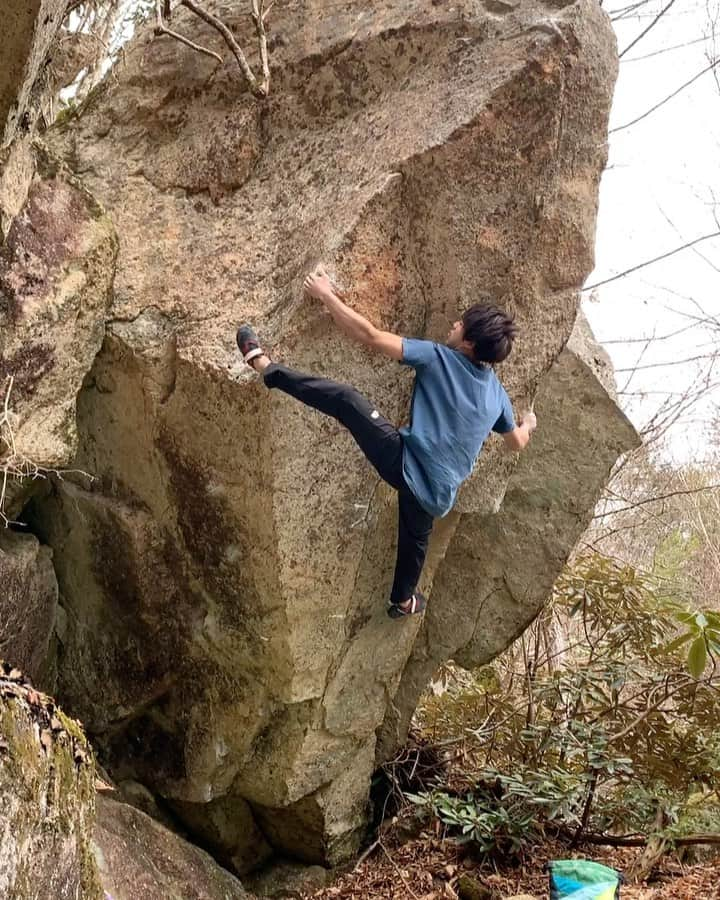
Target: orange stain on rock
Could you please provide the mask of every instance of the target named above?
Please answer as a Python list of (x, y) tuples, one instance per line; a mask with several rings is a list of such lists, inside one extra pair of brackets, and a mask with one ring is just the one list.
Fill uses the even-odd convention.
[(396, 308), (396, 298), (402, 283), (401, 265), (398, 252), (388, 248), (371, 256), (361, 255), (354, 257), (353, 272), (349, 280), (349, 299), (354, 309), (379, 327), (389, 325), (393, 320)]
[(500, 250), (504, 249), (504, 241), (502, 232), (497, 228), (490, 226), (481, 226), (478, 230), (476, 241), (477, 245), (493, 250)]

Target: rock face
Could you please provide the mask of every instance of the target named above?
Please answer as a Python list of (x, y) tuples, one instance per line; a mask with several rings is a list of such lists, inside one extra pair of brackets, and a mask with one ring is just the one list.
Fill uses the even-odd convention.
[(0, 530), (0, 657), (21, 669), (37, 684), (46, 685), (51, 679), (47, 664), (51, 658), (50, 647), (57, 611), (58, 588), (49, 548), (40, 546), (36, 538), (27, 534), (17, 534), (7, 530)]
[[(419, 692), (437, 664), (451, 656), (472, 665), (498, 654), (532, 620), (584, 526), (609, 469), (636, 437), (586, 364), (565, 346), (575, 321), (578, 288), (592, 266), (596, 204), (616, 58), (610, 24), (594, 0), (513, 3), (392, 0), (359, 8), (320, 0), (292, 0), (272, 12), (273, 84), (267, 103), (250, 98), (233, 64), (220, 65), (174, 41), (141, 34), (127, 52), (127, 64), (51, 144), (108, 212), (120, 238), (110, 324), (73, 411), (76, 390), (95, 350), (112, 268), (113, 243), (107, 221), (71, 177), (59, 172), (36, 184), (4, 252), (2, 353), (7, 371), (24, 371), (15, 357), (28, 326), (42, 346), (49, 309), (62, 358), (37, 356), (22, 422), (28, 445), (44, 458), (63, 459), (80, 435), (74, 466), (97, 477), (91, 485), (66, 479), (29, 512), (35, 533), (52, 548), (66, 622), (60, 639), (59, 686), (65, 703), (83, 719), (114, 776), (150, 786), (226, 857), (244, 866), (249, 846), (271, 847), (303, 861), (334, 863), (352, 854), (363, 831), (372, 766), (402, 738)], [(488, 298), (515, 312), (523, 334), (501, 374), (519, 410), (536, 396), (542, 431), (518, 466), (491, 440), (454, 513), (439, 522), (424, 579), (431, 600), (426, 620), (391, 624), (383, 611), (394, 562), (395, 501), (338, 425), (268, 391), (238, 360), (233, 334), (238, 321), (253, 320), (277, 357), (327, 377), (352, 382), (398, 423), (408, 414), (409, 373), (345, 342), (301, 291), (302, 276), (320, 257), (334, 269), (355, 308), (385, 329), (442, 340), (460, 310)], [(254, 39), (244, 3), (217, 3), (244, 47)], [(20, 262), (36, 228), (50, 229), (37, 248), (41, 287), (27, 281)], [(183, 10), (174, 23), (183, 33), (216, 49), (214, 33)]]
[(33, 689), (18, 670), (0, 660), (0, 896), (9, 900), (100, 900), (109, 896), (116, 900), (181, 897), (185, 900), (246, 900), (249, 896), (238, 881), (210, 857), (140, 811), (102, 793), (96, 797), (95, 769), (90, 749), (78, 723), (66, 718), (51, 698)]
[(94, 769), (87, 744), (78, 726), (59, 712), (50, 699), (30, 689), (20, 675), (0, 662), (0, 896), (17, 900), (40, 898), (99, 900), (103, 897), (91, 845), (95, 795)]
[(21, 3), (11, 0), (0, 0), (0, 20), (3, 24), (3, 36), (0, 48), (0, 244), (5, 237), (13, 219), (24, 205), (35, 169), (32, 147), (32, 141), (41, 111), (41, 103), (46, 86), (46, 62), (49, 49), (61, 26), (68, 0), (25, 0)]
[(67, 466), (74, 457), (77, 444), (75, 406), (76, 396), (102, 342), (112, 280), (116, 243), (112, 226), (98, 205), (76, 181), (39, 150), (41, 167), (30, 189), (27, 203), (15, 218), (0, 252), (0, 384), (10, 400), (16, 467), (30, 471)]
[[(3, 473), (32, 475), (69, 464), (76, 452), (75, 396), (101, 344), (113, 273), (116, 244), (111, 224), (89, 193), (36, 141), (43, 103), (47, 98), (49, 52), (59, 33), (68, 0), (31, 0), (25, 4), (0, 0), (3, 39), (0, 48), (0, 397), (11, 414), (0, 423), (0, 459)], [(28, 496), (13, 477), (0, 481), (0, 516), (14, 517)]]

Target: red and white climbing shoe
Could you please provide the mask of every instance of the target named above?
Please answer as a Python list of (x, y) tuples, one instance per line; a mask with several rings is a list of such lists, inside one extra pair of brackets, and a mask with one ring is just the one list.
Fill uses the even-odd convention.
[(252, 360), (259, 356), (264, 355), (264, 351), (260, 345), (259, 340), (255, 332), (250, 325), (244, 324), (239, 327), (236, 337), (237, 344), (240, 351), (246, 364), (250, 364)]
[(398, 604), (391, 604), (388, 606), (387, 613), (390, 618), (398, 619), (417, 614), (424, 613), (426, 606), (426, 597), (421, 593), (416, 591), (412, 596), (408, 607), (404, 608)]

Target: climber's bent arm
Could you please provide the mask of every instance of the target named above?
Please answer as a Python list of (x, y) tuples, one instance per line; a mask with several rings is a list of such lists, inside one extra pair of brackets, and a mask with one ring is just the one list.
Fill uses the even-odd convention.
[(524, 449), (530, 440), (530, 436), (536, 425), (534, 414), (529, 414), (518, 426), (516, 426), (513, 430), (502, 435), (506, 448), (511, 451), (519, 451)]
[(339, 329), (349, 337), (371, 349), (398, 361), (402, 359), (402, 338), (392, 333), (379, 330), (364, 317), (350, 308), (332, 291), (318, 291), (319, 296), (328, 311)]

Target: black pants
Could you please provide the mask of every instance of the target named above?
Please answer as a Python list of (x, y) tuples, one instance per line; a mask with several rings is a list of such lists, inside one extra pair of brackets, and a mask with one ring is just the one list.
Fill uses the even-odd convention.
[(402, 437), (396, 428), (378, 413), (369, 401), (353, 387), (302, 373), (273, 362), (264, 371), (263, 376), (267, 387), (279, 389), (309, 406), (336, 419), (348, 429), (367, 458), (383, 479), (398, 491), (398, 505), (399, 509), (397, 558), (390, 601), (397, 604), (411, 597), (416, 587), (425, 559), (434, 520), (420, 505), (406, 484), (402, 470)]

